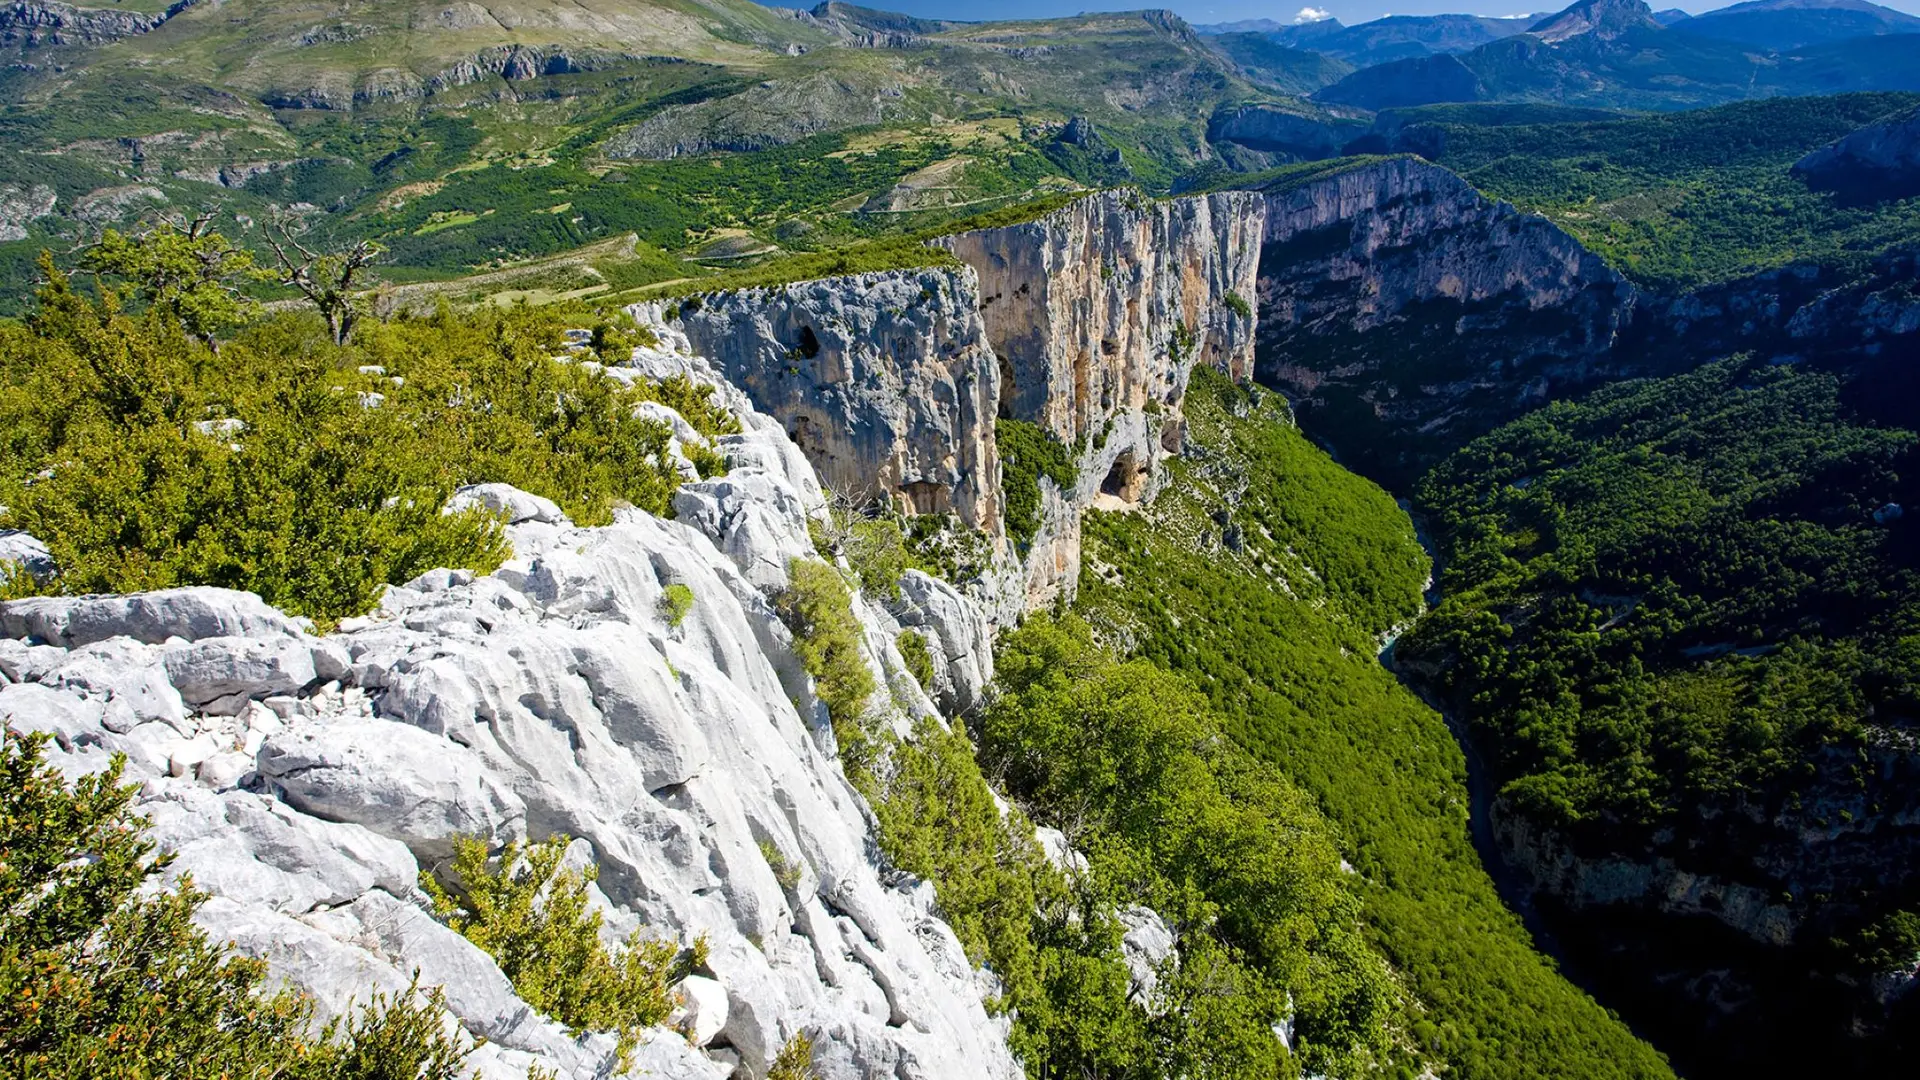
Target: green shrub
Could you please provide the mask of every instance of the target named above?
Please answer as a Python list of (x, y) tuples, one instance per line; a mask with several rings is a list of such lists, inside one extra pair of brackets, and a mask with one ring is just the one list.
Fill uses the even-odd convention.
[(351, 346), (334, 346), (311, 317), (274, 316), (242, 329), (214, 354), (157, 304), (144, 316), (127, 315), (111, 292), (90, 300), (55, 273), (26, 324), (0, 325), (0, 504), (9, 508), (1, 527), (25, 529), (47, 542), (62, 570), (56, 587), (69, 592), (126, 592), (190, 583), (253, 590), (278, 606), (325, 623), (369, 609), (383, 587), (441, 565), (489, 572), (507, 553), (500, 527), (482, 514), (440, 515), (451, 490), (469, 482), (503, 481), (555, 499), (581, 524), (605, 522), (618, 502), (667, 516), (680, 477), (669, 456), (666, 428), (632, 415), (639, 401), (661, 400), (709, 436), (738, 430), (705, 388), (682, 379), (624, 387), (580, 365), (550, 360), (569, 311), (562, 309), (439, 311), (423, 318), (362, 324)]
[(802, 878), (802, 868), (789, 860), (775, 844), (770, 841), (762, 840), (758, 845), (763, 857), (782, 888), (790, 891), (797, 887)]
[[(984, 542), (984, 537), (960, 525), (949, 515), (920, 515), (903, 519), (879, 502), (863, 507), (854, 506), (842, 496), (829, 503), (827, 520), (809, 519), (809, 536), (817, 553), (828, 560), (844, 555), (859, 587), (866, 593), (892, 601), (899, 599), (899, 580), (909, 568), (933, 573), (939, 568), (937, 559), (944, 556), (951, 570), (955, 555), (971, 542)], [(946, 537), (942, 532), (943, 522), (968, 535), (964, 537)], [(930, 552), (937, 556), (934, 565), (924, 562), (921, 555)], [(901, 526), (904, 519), (911, 532)]]
[(898, 523), (890, 518), (858, 518), (849, 524), (841, 543), (841, 548), (864, 591), (891, 600), (897, 600), (900, 596), (899, 579), (913, 565), (905, 544), (905, 537)]
[(827, 563), (799, 558), (788, 561), (789, 585), (776, 598), (776, 611), (794, 635), (794, 649), (813, 678), (819, 698), (827, 708), (847, 773), (852, 777), (865, 768), (871, 753), (863, 719), (876, 685), (860, 647), (860, 625), (852, 609), (852, 593), (837, 569)]
[(689, 586), (678, 582), (667, 585), (662, 595), (661, 604), (663, 612), (673, 627), (679, 627), (695, 603), (695, 595)]
[(815, 1080), (817, 1075), (812, 1068), (813, 1043), (810, 1037), (803, 1032), (796, 1035), (785, 1044), (769, 1067), (767, 1080)]
[(497, 857), (490, 856), (484, 838), (458, 837), (451, 869), (457, 880), (455, 891), (446, 890), (430, 873), (422, 872), (421, 885), (432, 898), (437, 913), (451, 926), (493, 956), (523, 1001), (576, 1031), (616, 1031), (621, 1059), (627, 1061), (642, 1029), (662, 1023), (678, 1003), (672, 985), (705, 960), (703, 942), (688, 957), (671, 941), (629, 939), (619, 952), (610, 952), (600, 941), (601, 915), (587, 910), (587, 886), (597, 874), (592, 868), (583, 873), (560, 867), (570, 840), (558, 836), (524, 848), (517, 842), (507, 844)]
[(905, 629), (896, 636), (896, 645), (909, 671), (923, 689), (931, 691), (935, 681), (934, 664), (926, 638), (917, 630)]
[(1252, 319), (1252, 309), (1248, 301), (1236, 292), (1230, 291), (1223, 298), (1224, 305), (1234, 314), (1243, 319)]
[(1071, 491), (1078, 479), (1069, 450), (1036, 424), (1002, 418), (995, 423), (996, 440), (1002, 465), (1003, 517), (1007, 531), (1022, 548), (1031, 543), (1041, 524), (1041, 493), (1039, 477), (1047, 476), (1063, 491)]
[(183, 878), (177, 888), (155, 888), (170, 857), (152, 857), (153, 843), (140, 835), (147, 823), (130, 810), (135, 788), (120, 785), (120, 758), (105, 772), (69, 783), (41, 759), (46, 736), (22, 737), (9, 730), (0, 737), (0, 1078), (93, 1077), (126, 1080), (160, 1077), (203, 1080), (455, 1080), (465, 1053), (444, 1030), (441, 991), (372, 997), (356, 1014), (308, 1037), (311, 1003), (290, 991), (264, 994), (265, 962), (230, 956), (192, 923), (194, 913), (206, 897)]
[(910, 563), (924, 572), (952, 583), (959, 584), (975, 579), (990, 567), (993, 556), (992, 539), (985, 531), (966, 526), (954, 513), (917, 514), (908, 518), (905, 542)]
[(1920, 913), (1902, 910), (1896, 910), (1881, 918), (1857, 935), (1853, 941), (1842, 945), (1862, 971), (1869, 974), (1893, 974), (1911, 970), (1920, 958)]

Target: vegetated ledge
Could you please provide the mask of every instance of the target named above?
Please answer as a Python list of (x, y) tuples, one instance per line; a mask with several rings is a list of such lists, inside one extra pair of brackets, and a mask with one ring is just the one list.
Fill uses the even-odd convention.
[(681, 279), (642, 286), (612, 298), (625, 303), (776, 287), (810, 281), (872, 273), (926, 269), (958, 269), (960, 262), (933, 242), (943, 237), (985, 229), (997, 228), (1041, 219), (1076, 202), (1103, 194), (1098, 190), (1060, 193), (1010, 205), (900, 236), (885, 237), (821, 251), (797, 252), (773, 257), (755, 265), (712, 275)]
[[(960, 264), (937, 243), (949, 237), (1031, 223), (1047, 219), (1083, 201), (1121, 192), (1142, 203), (1166, 203), (1227, 190), (1266, 190), (1258, 185), (1289, 171), (1280, 169), (1246, 175), (1200, 190), (1155, 196), (1131, 186), (1055, 193), (968, 216), (899, 236), (878, 238), (831, 249), (780, 255), (751, 266), (707, 276), (686, 278), (646, 285), (599, 300), (621, 304), (776, 287), (809, 281), (877, 273), (926, 269), (956, 269)], [(1312, 170), (1311, 179), (1371, 163), (1379, 158), (1364, 157), (1312, 163), (1315, 167), (1332, 164), (1339, 168)]]

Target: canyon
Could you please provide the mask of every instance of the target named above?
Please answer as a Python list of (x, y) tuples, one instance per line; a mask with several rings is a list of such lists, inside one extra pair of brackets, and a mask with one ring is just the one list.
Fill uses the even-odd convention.
[[(491, 484), (460, 496), (504, 516), (514, 557), (491, 576), (440, 570), (388, 589), (376, 611), (322, 634), (247, 594), (208, 589), (17, 600), (0, 605), (0, 717), (54, 735), (58, 768), (82, 776), (122, 753), (160, 843), (211, 896), (201, 923), (339, 1016), (363, 988), (403, 989), (409, 970), (454, 989), (446, 1002), (486, 1076), (519, 1076), (534, 1062), (583, 1078), (607, 1072), (612, 1040), (569, 1035), (521, 1002), (489, 956), (427, 914), (417, 879), (446, 863), (455, 835), (575, 837), (569, 858), (599, 871), (593, 898), (614, 929), (711, 943), (706, 969), (683, 984), (682, 1016), (641, 1046), (641, 1066), (665, 1077), (757, 1076), (795, 1035), (810, 1034), (820, 1077), (1017, 1077), (991, 975), (974, 969), (926, 884), (879, 857), (876, 818), (842, 773), (827, 712), (772, 601), (837, 497), (910, 515), (946, 515), (991, 543), (991, 566), (956, 584), (909, 570), (895, 599), (857, 598), (861, 662), (888, 693), (896, 732), (968, 715), (989, 691), (994, 632), (1071, 600), (1081, 575), (1081, 513), (1139, 510), (1185, 450), (1184, 401), (1196, 366), (1284, 390), (1302, 427), (1387, 486), (1402, 484), (1440, 453), (1530, 409), (1610, 379), (1658, 370), (1690, 347), (1785, 342), (1878, 363), (1920, 333), (1908, 262), (1888, 261), (1867, 278), (1832, 281), (1790, 270), (1676, 298), (1647, 297), (1549, 221), (1484, 198), (1450, 172), (1410, 158), (1388, 158), (1257, 189), (1157, 200), (1121, 190), (1089, 195), (1032, 220), (955, 234), (937, 242), (955, 263), (644, 302), (628, 312), (653, 337), (609, 376), (689, 379), (711, 387), (743, 431), (714, 441), (727, 473), (682, 484), (671, 521), (624, 509), (610, 526), (578, 528), (546, 500)], [(1774, 945), (1791, 940), (1806, 915), (1684, 851), (1597, 855), (1509, 819), (1496, 831), (1531, 888), (1570, 904), (1690, 911)], [(1069, 455), (1071, 483), (1040, 475), (1040, 527), (1023, 543), (1007, 526), (999, 423), (1031, 424)], [(1808, 846), (1748, 813), (1774, 878), (1850, 880), (1853, 845)], [(934, 676), (923, 688), (898, 644), (908, 629), (925, 639)], [(1915, 754), (1893, 747), (1875, 771), (1907, 782)], [(45, 572), (27, 538), (5, 537), (12, 560)], [(661, 416), (683, 445), (702, 439), (664, 405)], [(670, 585), (695, 597), (683, 620), (666, 611)], [(1128, 955), (1144, 973), (1167, 954), (1134, 945)]]

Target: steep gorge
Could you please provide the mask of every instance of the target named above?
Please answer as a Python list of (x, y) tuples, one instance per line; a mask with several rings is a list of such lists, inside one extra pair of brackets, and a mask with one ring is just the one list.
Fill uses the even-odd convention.
[[(1621, 378), (1676, 372), (1737, 349), (1755, 349), (1846, 373), (1858, 408), (1898, 424), (1912, 419), (1888, 413), (1909, 381), (1900, 363), (1920, 327), (1905, 279), (1911, 259), (1891, 255), (1859, 279), (1792, 268), (1676, 297), (1644, 294), (1551, 223), (1484, 198), (1448, 171), (1411, 159), (1383, 159), (1247, 193), (1172, 201), (1150, 215), (1121, 195), (1089, 199), (1035, 222), (947, 239), (969, 269), (949, 278), (957, 295), (978, 299), (992, 363), (981, 353), (968, 361), (976, 386), (993, 385), (961, 443), (941, 442), (966, 426), (945, 426), (929, 446), (964, 446), (977, 476), (997, 457), (986, 416), (1033, 421), (1076, 454), (1075, 490), (1053, 493), (1046, 531), (998, 589), (998, 618), (1069, 595), (1080, 572), (1080, 511), (1132, 507), (1158, 489), (1168, 456), (1183, 453), (1183, 391), (1195, 362), (1286, 390), (1303, 427), (1338, 450), (1346, 464), (1391, 485), (1407, 485), (1448, 452), (1532, 409)], [(1555, 904), (1576, 938), (1615, 924), (1623, 942), (1658, 939), (1664, 918), (1708, 918), (1752, 943), (1715, 954), (1736, 966), (1787, 963), (1785, 947), (1837, 925), (1815, 899), (1862, 887), (1906, 888), (1881, 835), (1900, 831), (1898, 811), (1848, 801), (1845, 769), (1821, 768), (1807, 808), (1776, 820), (1752, 808), (1711, 808), (1719, 838), (1643, 850), (1592, 831), (1578, 844), (1502, 806), (1497, 835), (1528, 888)], [(791, 352), (799, 327), (829, 316), (796, 300), (796, 289), (720, 301), (737, 326), (760, 319), (761, 374)], [(1699, 999), (1746, 1010), (1740, 975), (1718, 988), (1699, 982)], [(1911, 753), (1887, 746), (1869, 771), (1882, 780), (1911, 772)], [(1853, 839), (1809, 844), (1795, 821), (1836, 820)], [(857, 452), (841, 463), (854, 478), (902, 475)], [(1156, 266), (1127, 256), (1130, 239), (1150, 235), (1164, 255)], [(894, 499), (903, 510), (952, 504), (901, 488)], [(1227, 296), (1258, 310), (1251, 343)], [(701, 339), (716, 356), (741, 354), (710, 335)], [(1248, 267), (1249, 240), (1258, 237), (1257, 265)], [(1621, 983), (1610, 988), (1623, 1001), (1637, 992)], [(1746, 863), (1767, 867), (1760, 883)]]
[[(1344, 807), (1377, 923), (1438, 1018), (1419, 1049), (1474, 1075), (1519, 1075), (1575, 1044), (1614, 1046), (1620, 1075), (1660, 1075), (1654, 1056), (1532, 955), (1467, 851), (1454, 749), (1434, 717), (1371, 668), (1370, 645), (1395, 628), (1363, 597), (1386, 570), (1297, 550), (1284, 500), (1246, 504), (1249, 456), (1219, 439), (1227, 416), (1280, 430), (1269, 395), (1233, 396), (1196, 368), (1286, 389), (1302, 424), (1366, 473), (1389, 480), (1535, 405), (1654, 362), (1633, 343), (1680, 340), (1677, 301), (1654, 305), (1550, 223), (1484, 199), (1444, 169), (1391, 158), (1252, 191), (1155, 201), (1119, 191), (1090, 196), (1034, 220), (944, 238), (960, 266), (861, 275), (644, 304), (631, 311), (659, 340), (609, 371), (622, 378), (683, 376), (713, 387), (746, 431), (719, 441), (728, 474), (683, 484), (672, 523), (629, 509), (604, 529), (577, 529), (551, 505), (512, 490), (467, 493), (509, 516), (516, 558), (491, 577), (433, 573), (389, 590), (377, 611), (321, 638), (242, 593), (13, 601), (0, 610), (0, 710), (11, 724), (54, 731), (63, 769), (94, 770), (111, 750), (130, 754), (163, 840), (216, 896), (203, 921), (339, 1012), (362, 984), (394, 989), (409, 966), (474, 988), (448, 1002), (467, 1031), (490, 1040), (475, 1062), (503, 1077), (538, 1059), (583, 1076), (604, 1068), (609, 1046), (567, 1038), (520, 1003), (486, 956), (423, 914), (413, 879), (443, 861), (454, 833), (574, 835), (615, 924), (710, 938), (714, 951), (685, 1022), (695, 1047), (661, 1033), (645, 1061), (666, 1076), (754, 1075), (797, 1033), (810, 1033), (823, 1077), (1014, 1075), (1005, 1018), (987, 1012), (993, 977), (973, 969), (927, 884), (888, 870), (869, 809), (840, 772), (833, 726), (769, 597), (787, 584), (789, 559), (813, 556), (827, 489), (913, 515), (946, 515), (993, 542), (993, 566), (955, 586), (910, 571), (895, 601), (856, 600), (861, 662), (889, 692), (897, 732), (975, 709), (993, 673), (992, 634), (1028, 612), (1071, 602), (1084, 580), (1110, 591), (1141, 582), (1113, 547), (1174, 479), (1185, 494), (1159, 518), (1182, 527), (1164, 571), (1195, 558), (1242, 574), (1199, 578), (1215, 588), (1174, 637), (1215, 648), (1205, 619), (1300, 603), (1243, 640), (1261, 649), (1325, 647), (1258, 694), (1290, 702), (1237, 734), (1330, 793), (1328, 767), (1298, 754), (1353, 755), (1355, 732), (1270, 726), (1337, 688), (1339, 710), (1383, 700), (1371, 738), (1414, 740), (1407, 760), (1362, 762), (1384, 805)], [(1767, 327), (1795, 341), (1842, 340), (1864, 318), (1897, 343), (1917, 329), (1895, 264), (1884, 281), (1818, 290)], [(1071, 461), (1069, 483), (1042, 474), (1040, 529), (1024, 544), (1009, 531), (998, 421), (1032, 424)], [(1343, 472), (1291, 445), (1261, 481), (1297, 480), (1328, 536), (1344, 525), (1318, 476)], [(1586, 887), (1549, 838), (1504, 830), (1540, 888), (1578, 898)], [(1686, 334), (1756, 334), (1747, 296), (1694, 298)], [(1472, 983), (1487, 1001), (1446, 1001), (1445, 967), (1497, 954), (1531, 980), (1503, 970)], [(1374, 489), (1359, 497), (1381, 552), (1412, 544), (1404, 519)], [(1442, 903), (1395, 878), (1436, 859), (1447, 865)], [(907, 628), (923, 639), (933, 675), (922, 690), (899, 641)], [(1641, 866), (1607, 871), (1648, 884), (1593, 899), (1638, 905), (1657, 892)], [(1109, 548), (1101, 561), (1082, 560), (1088, 512)], [(1563, 1013), (1522, 1028), (1512, 1016), (1542, 1001)], [(1436, 952), (1429, 931), (1464, 919), (1471, 928)], [(1542, 1041), (1502, 1062), (1487, 1047), (1528, 1036)], [(1189, 440), (1190, 409), (1216, 427), (1207, 443)], [(675, 585), (695, 597), (683, 623), (666, 601)], [(1417, 572), (1394, 561), (1394, 587), (1417, 594)], [(1397, 842), (1414, 816), (1430, 851)], [(1697, 897), (1728, 891), (1689, 868)], [(701, 438), (663, 411), (684, 446)]]

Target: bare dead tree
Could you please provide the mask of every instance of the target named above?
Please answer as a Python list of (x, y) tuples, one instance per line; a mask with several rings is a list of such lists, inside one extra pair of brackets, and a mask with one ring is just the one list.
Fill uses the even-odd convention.
[(263, 233), (276, 258), (280, 283), (298, 290), (321, 314), (336, 345), (344, 344), (350, 339), (360, 314), (354, 289), (372, 276), (371, 267), (386, 250), (374, 241), (362, 240), (342, 252), (322, 252), (309, 247), (301, 241), (296, 218), (291, 215), (279, 215), (263, 227)]
[(258, 311), (258, 303), (247, 295), (247, 286), (268, 276), (255, 267), (252, 252), (231, 242), (213, 227), (219, 212), (207, 209), (191, 218), (169, 215), (146, 218), (131, 233), (109, 228), (70, 252), (75, 274), (90, 275), (103, 283), (117, 282), (152, 309), (175, 318), (183, 329), (214, 351), (218, 350), (218, 334), (248, 321)]

